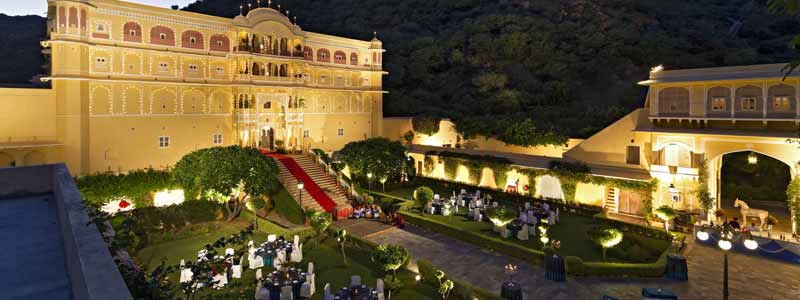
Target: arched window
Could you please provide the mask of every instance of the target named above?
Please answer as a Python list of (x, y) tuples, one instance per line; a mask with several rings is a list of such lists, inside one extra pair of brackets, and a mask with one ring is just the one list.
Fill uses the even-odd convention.
[(228, 52), (230, 51), (230, 41), (228, 37), (224, 35), (220, 34), (215, 35), (211, 36), (210, 41), (209, 50), (211, 51)]
[(262, 70), (259, 63), (255, 62), (252, 65), (252, 75), (260, 76), (263, 75)]
[(280, 67), (279, 74), (280, 77), (288, 77), (288, 65), (284, 64), (283, 63)]
[(334, 54), (334, 63), (341, 64), (346, 64), (347, 62), (346, 54), (342, 51), (336, 51)]
[(181, 45), (183, 48), (200, 49), (204, 49), (203, 35), (200, 32), (192, 30), (187, 30), (182, 33), (181, 40)]
[(736, 92), (735, 113), (736, 117), (748, 117), (759, 118), (763, 116), (763, 108), (762, 89), (756, 86), (748, 85), (737, 89)]
[(351, 53), (350, 56), (350, 64), (354, 66), (357, 66), (358, 64), (358, 55), (355, 53)]
[(689, 116), (689, 92), (686, 88), (672, 87), (669, 88), (666, 88), (660, 91), (658, 100), (659, 104), (659, 116)]
[(708, 116), (723, 117), (729, 117), (730, 115), (731, 104), (730, 89), (726, 87), (721, 87), (713, 87), (708, 90), (708, 98), (706, 110)]
[(320, 62), (330, 62), (330, 51), (326, 49), (322, 48), (317, 51), (317, 61)]
[(167, 27), (163, 26), (156, 26), (151, 29), (150, 42), (153, 44), (168, 46), (175, 46), (175, 35), (173, 30)]
[(769, 117), (776, 118), (793, 118), (796, 114), (796, 102), (795, 95), (796, 95), (794, 87), (784, 84), (771, 86), (768, 90), (768, 104), (767, 108)]
[(313, 49), (310, 47), (306, 46), (303, 49), (304, 60), (313, 60)]

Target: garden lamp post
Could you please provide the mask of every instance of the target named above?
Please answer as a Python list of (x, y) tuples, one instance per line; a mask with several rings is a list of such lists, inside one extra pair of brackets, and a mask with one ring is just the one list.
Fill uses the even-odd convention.
[(302, 191), (304, 187), (304, 183), (302, 181), (298, 180), (297, 184), (298, 192), (298, 203), (299, 201), (302, 205)]
[[(723, 300), (728, 300), (729, 293), (728, 288), (728, 251), (733, 248), (734, 235), (735, 231), (728, 225), (717, 227), (720, 231), (720, 239), (717, 244), (718, 247), (723, 250), (724, 254), (723, 277)], [(756, 250), (759, 246), (758, 242), (754, 240), (749, 232), (738, 234), (737, 239), (744, 239), (743, 244), (747, 250)], [(711, 237), (707, 229), (707, 225), (703, 225), (696, 233), (697, 238), (702, 241), (706, 241)]]
[(371, 189), (371, 180), (373, 176), (372, 172), (367, 174), (368, 182), (368, 187), (370, 191)]

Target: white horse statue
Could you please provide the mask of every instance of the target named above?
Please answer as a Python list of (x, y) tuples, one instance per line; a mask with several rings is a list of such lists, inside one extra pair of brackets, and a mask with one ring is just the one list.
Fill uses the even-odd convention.
[(751, 209), (747, 203), (737, 198), (734, 203), (734, 207), (739, 207), (742, 218), (743, 226), (747, 226), (746, 221), (747, 223), (747, 217), (757, 217), (760, 219), (761, 223), (759, 227), (762, 229), (769, 214), (768, 211), (759, 209)]

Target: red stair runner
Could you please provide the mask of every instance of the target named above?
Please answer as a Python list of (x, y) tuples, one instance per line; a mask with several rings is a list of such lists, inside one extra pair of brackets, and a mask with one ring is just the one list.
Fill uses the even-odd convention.
[(336, 204), (314, 181), (293, 158), (279, 154), (270, 152), (265, 150), (261, 150), (262, 154), (269, 157), (275, 158), (283, 164), (295, 178), (303, 182), (304, 188), (325, 211), (331, 213), (335, 210)]

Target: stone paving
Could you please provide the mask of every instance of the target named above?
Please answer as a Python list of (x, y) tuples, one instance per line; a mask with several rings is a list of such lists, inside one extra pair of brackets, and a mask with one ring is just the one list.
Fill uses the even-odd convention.
[[(444, 236), (408, 226), (404, 229), (383, 230), (366, 237), (374, 242), (400, 244), (410, 251), (413, 257), (428, 259), (451, 276), (471, 283), (490, 291), (499, 292), (500, 285), (509, 278), (503, 273), (503, 266), (510, 263), (519, 266), (519, 272), (513, 279), (524, 286), (525, 299), (551, 299), (555, 300), (568, 299), (587, 299), (596, 300), (606, 294), (622, 299), (641, 299), (641, 287), (659, 287), (673, 290), (682, 299), (710, 300), (722, 298), (722, 254), (718, 249), (690, 243), (684, 253), (688, 259), (690, 281), (686, 282), (678, 282), (665, 279), (619, 279), (571, 278), (565, 283), (557, 283), (544, 280), (543, 269), (530, 266), (518, 260), (484, 250), (472, 245)], [(729, 258), (729, 287), (731, 300), (747, 300), (751, 299), (766, 300), (800, 299), (800, 266), (780, 262), (746, 255), (730, 253)]]

